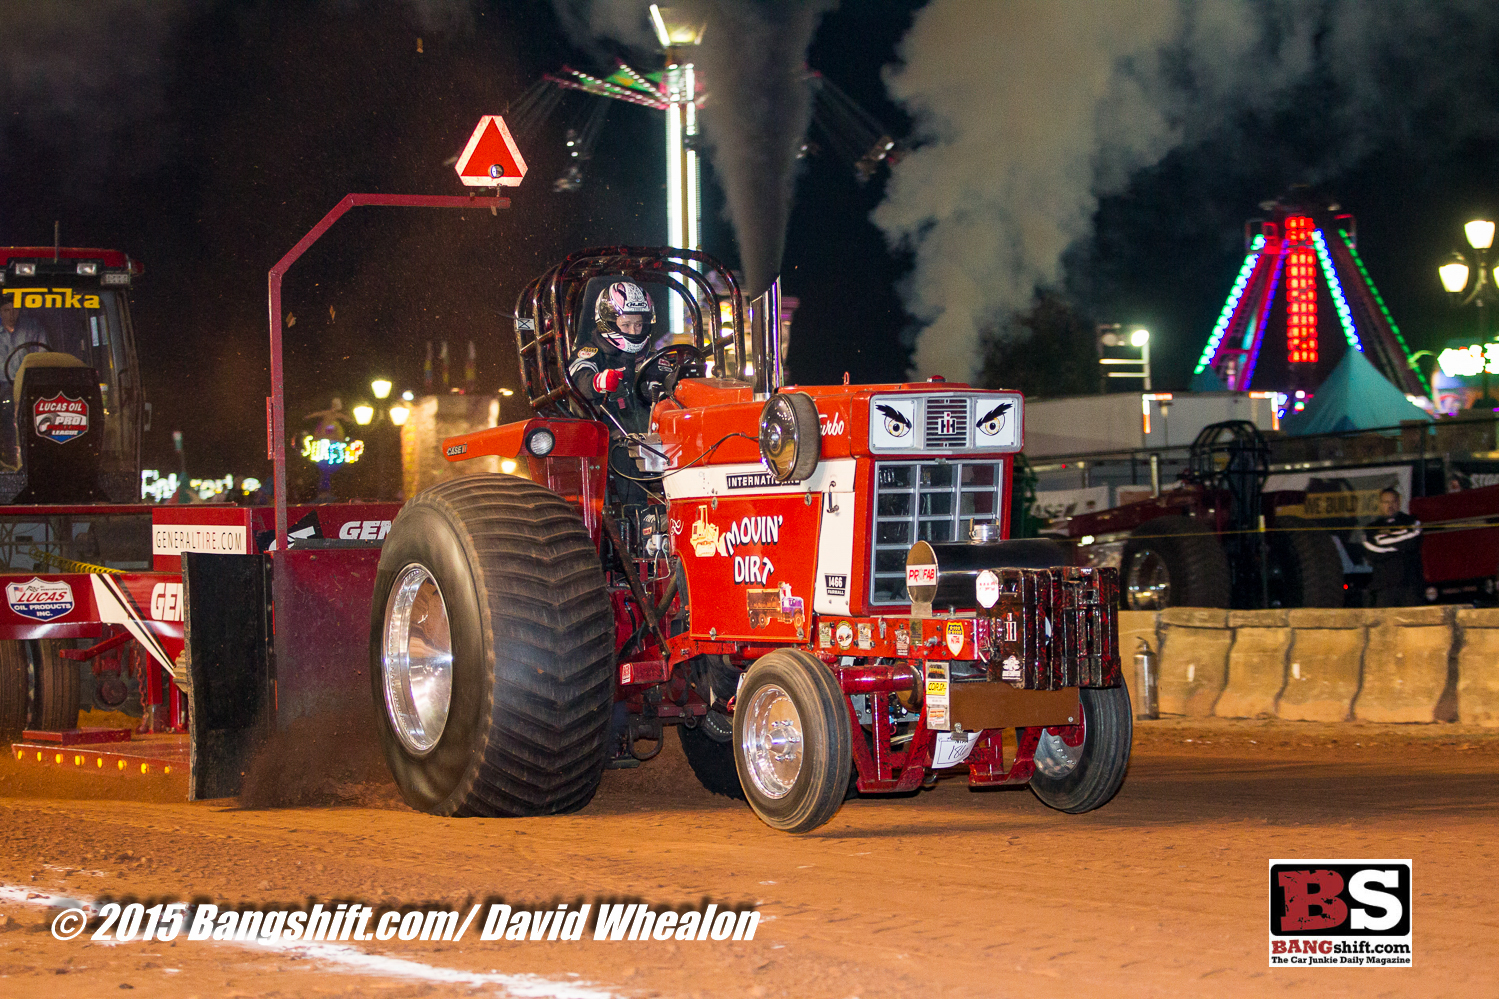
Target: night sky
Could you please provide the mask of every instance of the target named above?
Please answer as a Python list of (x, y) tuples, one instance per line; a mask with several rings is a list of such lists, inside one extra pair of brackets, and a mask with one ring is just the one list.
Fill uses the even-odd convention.
[[(197, 4), (4, 2), (7, 122), (0, 134), (0, 242), (46, 245), (58, 219), (64, 244), (121, 248), (147, 267), (132, 296), (138, 353), (156, 420), (146, 439), (147, 464), (168, 462), (172, 429), (184, 431), (191, 475), (267, 475), (263, 420), (267, 375), (266, 272), (345, 192), (461, 193), (447, 159), (458, 152), (479, 115), (501, 112), (543, 73), (565, 64), (607, 73), (610, 44), (575, 47), (544, 0), (465, 4), (402, 2), (218, 2)], [(1322, 127), (1334, 110), (1312, 85), (1291, 105), (1184, 143), (1099, 204), (1094, 233), (1068, 251), (1062, 292), (1087, 320), (1144, 323), (1153, 330), (1158, 387), (1182, 389), (1243, 257), (1243, 222), (1293, 182), (1309, 180), (1358, 216), (1360, 251), (1397, 320), (1415, 347), (1432, 349), (1475, 330), (1473, 316), (1451, 310), (1434, 276), (1470, 216), (1495, 212), (1496, 139), (1467, 133), (1459, 141), (1414, 130), (1340, 160), (1334, 153), (1347, 128)], [(526, 280), (572, 249), (595, 243), (660, 243), (664, 230), (664, 163), (659, 115), (615, 102), (582, 191), (561, 195), (550, 188), (564, 161), (562, 134), (579, 103), (570, 102), (523, 148), (531, 169), (509, 212), (356, 209), (296, 265), (287, 278), (289, 427), (336, 395), (350, 407), (377, 373), (419, 392), (426, 341), (449, 340), (457, 378), (468, 339), (479, 344), (481, 390), (514, 380), (513, 332), (501, 318)], [(848, 165), (827, 154), (804, 160), (787, 238), (783, 287), (800, 298), (789, 365), (802, 383), (899, 380), (908, 368), (913, 327), (898, 290), (910, 256), (890, 250), (869, 216), (884, 195), (884, 177), (860, 187)], [(901, 137), (911, 121), (888, 97), (881, 77), (920, 2), (846, 3), (823, 19), (807, 60)], [(735, 262), (734, 238), (710, 170), (704, 201), (705, 248)]]

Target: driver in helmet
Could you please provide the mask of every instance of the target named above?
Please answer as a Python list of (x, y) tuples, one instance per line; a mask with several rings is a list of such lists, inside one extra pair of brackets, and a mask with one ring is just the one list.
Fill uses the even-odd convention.
[(640, 362), (648, 356), (654, 320), (654, 307), (650, 296), (637, 282), (619, 280), (608, 284), (599, 294), (595, 303), (593, 329), (580, 333), (568, 371), (574, 386), (586, 398), (607, 410), (630, 429), (641, 429), (630, 425), (643, 421), (643, 413), (635, 391), (638, 383), (655, 380), (652, 373), (639, 371)]

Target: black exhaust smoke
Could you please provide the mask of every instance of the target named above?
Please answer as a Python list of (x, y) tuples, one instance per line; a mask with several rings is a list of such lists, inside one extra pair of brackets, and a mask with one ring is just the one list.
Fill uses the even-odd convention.
[[(805, 66), (806, 54), (822, 15), (837, 6), (838, 0), (673, 0), (660, 6), (702, 23), (704, 30), (700, 46), (682, 48), (682, 56), (694, 62), (702, 105), (700, 117), (714, 171), (725, 194), (738, 245), (744, 295), (751, 299), (763, 293), (779, 273), (794, 187), (797, 158), (810, 121), (812, 96)], [(586, 46), (600, 36), (613, 39), (642, 54), (660, 50), (651, 23), (649, 0), (552, 0), (561, 20), (573, 39)]]
[(737, 239), (747, 298), (762, 294), (779, 273), (792, 201), (798, 157), (810, 120), (812, 95), (806, 79), (805, 56), (822, 15), (837, 6), (836, 0), (722, 0), (702, 4), (706, 25), (698, 57), (707, 98), (702, 114), (703, 127), (711, 149), (711, 161), (723, 188)]

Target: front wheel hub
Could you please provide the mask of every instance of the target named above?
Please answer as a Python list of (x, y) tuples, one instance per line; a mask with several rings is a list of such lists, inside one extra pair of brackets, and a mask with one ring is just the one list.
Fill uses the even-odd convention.
[(1083, 754), (1083, 740), (1071, 733), (1075, 740), (1075, 745), (1058, 732), (1044, 728), (1038, 741), (1033, 758), (1036, 770), (1048, 778), (1057, 779), (1064, 778), (1075, 770)]
[(755, 692), (745, 710), (747, 714), (743, 737), (743, 754), (751, 780), (757, 789), (768, 798), (777, 799), (784, 797), (794, 788), (802, 766), (803, 737), (801, 720), (794, 704), (785, 690), (774, 684), (768, 684)]

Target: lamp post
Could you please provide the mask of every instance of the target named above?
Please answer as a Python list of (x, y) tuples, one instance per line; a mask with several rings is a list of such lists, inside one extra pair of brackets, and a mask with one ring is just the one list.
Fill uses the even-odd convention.
[[(1438, 268), (1439, 277), (1444, 288), (1458, 306), (1476, 305), (1479, 318), (1479, 342), (1490, 341), (1488, 302), (1496, 296), (1499, 274), (1490, 272), (1488, 257), (1495, 235), (1495, 222), (1486, 220), (1472, 220), (1463, 227), (1471, 252), (1454, 251), (1450, 260)], [(1499, 404), (1489, 393), (1489, 364), (1486, 359), (1481, 372), (1481, 397), (1469, 408), (1493, 411)]]
[[(1106, 378), (1137, 378), (1142, 380), (1144, 392), (1152, 392), (1152, 385), (1149, 344), (1150, 334), (1146, 328), (1138, 327), (1125, 334), (1119, 324), (1101, 324), (1098, 328), (1099, 364), (1104, 366), (1117, 365), (1134, 366), (1134, 370), (1107, 371)], [(1140, 350), (1139, 360), (1128, 358), (1108, 358), (1101, 355), (1105, 348), (1131, 347)]]

